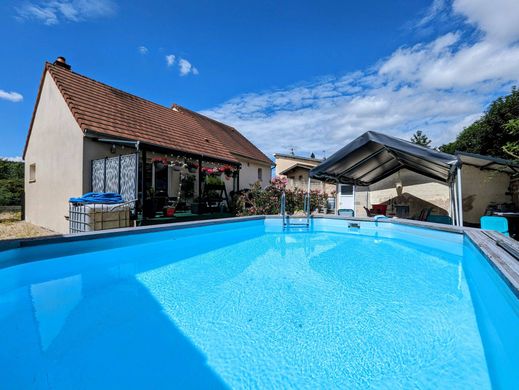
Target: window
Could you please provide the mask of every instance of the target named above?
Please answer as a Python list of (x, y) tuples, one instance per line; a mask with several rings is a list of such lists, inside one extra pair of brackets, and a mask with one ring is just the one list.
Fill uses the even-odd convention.
[(31, 163), (29, 167), (29, 182), (35, 182), (36, 180), (36, 165), (35, 163)]
[(262, 181), (262, 168), (258, 168), (258, 180)]
[(341, 195), (353, 195), (353, 186), (351, 185), (341, 185), (341, 187), (340, 191)]

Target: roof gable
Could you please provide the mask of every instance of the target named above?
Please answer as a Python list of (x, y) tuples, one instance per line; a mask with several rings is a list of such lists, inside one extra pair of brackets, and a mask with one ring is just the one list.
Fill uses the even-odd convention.
[[(193, 115), (157, 104), (91, 79), (57, 65), (46, 63), (40, 88), (40, 92), (46, 71), (50, 74), (59, 89), (78, 124), (83, 131), (103, 135), (136, 141), (178, 151), (237, 163), (236, 154), (252, 158), (265, 157), (255, 146), (234, 130), (238, 134), (235, 139), (234, 134), (228, 135), (223, 131), (215, 128), (210, 119), (202, 120)], [(32, 120), (26, 145), (31, 134)], [(38, 97), (34, 111), (36, 112), (39, 101)]]

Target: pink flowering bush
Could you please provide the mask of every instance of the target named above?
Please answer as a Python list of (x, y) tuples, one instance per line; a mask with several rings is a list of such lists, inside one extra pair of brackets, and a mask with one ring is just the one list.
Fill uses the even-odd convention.
[[(264, 215), (275, 215), (280, 213), (281, 194), (285, 190), (286, 198), (286, 210), (288, 214), (304, 210), (304, 200), (306, 191), (301, 189), (286, 189), (287, 183), (287, 178), (275, 177), (265, 189), (262, 189), (259, 183), (254, 184), (249, 191), (237, 195), (234, 200), (234, 210), (237, 216)], [(310, 195), (310, 207), (312, 212), (316, 209), (320, 209), (325, 208), (329, 195), (318, 190), (311, 190)]]

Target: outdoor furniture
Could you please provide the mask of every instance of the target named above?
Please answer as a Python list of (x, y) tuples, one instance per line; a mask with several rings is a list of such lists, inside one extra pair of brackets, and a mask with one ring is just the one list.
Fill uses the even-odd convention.
[(481, 229), (486, 230), (490, 230), (497, 231), (505, 235), (505, 236), (509, 236), (508, 227), (508, 221), (506, 218), (498, 216), (484, 216), (480, 218)]
[(372, 207), (371, 212), (376, 215), (386, 215), (388, 206), (385, 204), (373, 204)]
[(446, 215), (438, 215), (430, 214), (426, 220), (428, 222), (444, 224), (448, 224), (450, 225), (452, 224), (452, 220), (450, 216)]
[(366, 212), (367, 216), (370, 217), (374, 216), (374, 215), (371, 210), (364, 206), (365, 207), (363, 207)]
[(432, 208), (426, 208), (422, 209), (417, 219), (419, 221), (427, 221), (428, 218), (432, 210)]
[(338, 211), (338, 215), (346, 216), (349, 217), (353, 217), (354, 215), (354, 210), (350, 209), (339, 209)]
[(395, 213), (398, 218), (407, 218), (409, 215), (409, 209), (410, 209), (408, 205), (394, 205)]

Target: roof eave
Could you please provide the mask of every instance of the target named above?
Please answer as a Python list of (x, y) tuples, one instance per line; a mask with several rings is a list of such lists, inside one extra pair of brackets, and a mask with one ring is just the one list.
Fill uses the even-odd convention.
[(121, 137), (116, 137), (110, 134), (105, 133), (97, 131), (90, 129), (85, 129), (84, 132), (85, 136), (91, 138), (96, 138), (100, 136), (109, 136), (121, 140), (132, 142), (138, 142), (141, 150), (145, 147), (162, 150), (169, 151), (181, 154), (190, 157), (196, 158), (207, 159), (213, 161), (218, 161), (235, 165), (241, 164), (238, 160), (231, 160), (226, 158), (213, 155), (204, 154), (200, 153), (189, 152), (184, 150), (173, 148), (168, 147), (140, 140)]
[(25, 160), (25, 158), (27, 150), (30, 137), (32, 133), (33, 124), (34, 124), (35, 117), (40, 100), (44, 81), (48, 69), (47, 68), (49, 63), (47, 62), (46, 62), (41, 76), (37, 95), (35, 103), (33, 110), (26, 140), (22, 156), (22, 159)]

